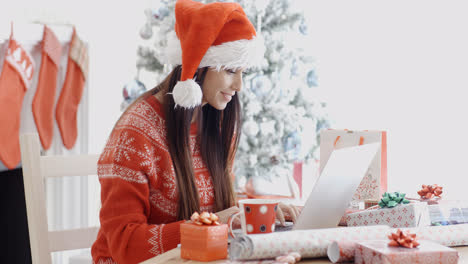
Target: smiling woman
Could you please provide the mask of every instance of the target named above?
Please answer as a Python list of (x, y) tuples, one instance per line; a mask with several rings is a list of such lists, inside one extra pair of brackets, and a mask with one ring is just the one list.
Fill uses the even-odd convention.
[(240, 5), (236, 3), (220, 3), (204, 4), (190, 0), (179, 0), (176, 4), (176, 32), (170, 40), (172, 50), (168, 51), (168, 57), (176, 67), (159, 85), (144, 94), (128, 107), (114, 127), (98, 162), (98, 174), (101, 186), (102, 207), (100, 213), (101, 228), (92, 249), (93, 260), (97, 263), (136, 263), (175, 248), (180, 241), (180, 224), (195, 212), (207, 211), (216, 213), (222, 222), (239, 209), (235, 205), (235, 196), (232, 183), (234, 159), (240, 136), (240, 105), (237, 93), (242, 90), (242, 70), (259, 65), (264, 55), (263, 42), (248, 19)]
[(204, 86), (203, 91), (203, 96), (202, 105), (208, 103), (215, 108), (219, 110), (223, 110), (226, 106), (232, 99), (232, 97), (236, 95), (236, 93), (241, 91), (242, 87), (242, 70), (233, 70), (227, 69), (222, 71), (218, 71), (215, 69), (209, 69), (206, 74)]

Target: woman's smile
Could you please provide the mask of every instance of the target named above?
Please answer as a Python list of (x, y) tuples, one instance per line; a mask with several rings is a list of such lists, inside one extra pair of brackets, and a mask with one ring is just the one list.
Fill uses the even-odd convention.
[(232, 98), (233, 94), (225, 93), (226, 92), (221, 92), (221, 93), (225, 99), (226, 100), (229, 102)]

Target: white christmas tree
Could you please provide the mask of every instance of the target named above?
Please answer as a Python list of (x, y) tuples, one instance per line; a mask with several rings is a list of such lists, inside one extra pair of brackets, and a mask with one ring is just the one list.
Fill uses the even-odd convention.
[[(317, 81), (315, 60), (304, 49), (293, 43), (303, 43), (308, 31), (304, 17), (300, 12), (294, 10), (291, 5), (292, 0), (236, 0), (243, 8), (250, 20), (265, 40), (266, 51), (264, 63), (260, 70), (253, 71), (244, 75), (244, 90), (239, 94), (243, 111), (243, 128), (239, 148), (236, 156), (235, 169), (237, 187), (242, 188), (248, 178), (262, 178), (272, 182), (277, 178), (292, 174), (293, 162), (299, 160), (307, 161), (311, 159), (318, 159), (319, 131), (329, 126), (325, 110), (326, 104), (317, 96), (319, 89)], [(147, 20), (140, 32), (141, 37), (150, 44), (138, 47), (137, 69), (153, 72), (155, 84), (159, 82), (171, 71), (171, 66), (163, 64), (164, 52), (167, 45), (165, 36), (173, 29), (175, 21), (174, 12), (175, 1), (158, 1), (153, 7), (145, 10)], [(207, 3), (215, 1), (201, 1)]]

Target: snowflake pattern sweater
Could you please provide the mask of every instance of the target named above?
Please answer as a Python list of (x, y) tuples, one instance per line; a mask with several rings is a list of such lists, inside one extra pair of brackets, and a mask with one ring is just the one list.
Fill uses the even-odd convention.
[[(92, 247), (93, 262), (97, 264), (106, 263), (132, 264), (141, 262), (176, 247), (180, 240), (180, 234), (179, 229), (181, 221), (176, 221), (176, 212), (178, 195), (176, 189), (175, 174), (166, 139), (166, 130), (164, 114), (161, 104), (153, 95), (131, 106), (116, 125), (109, 138), (98, 162), (98, 174), (101, 187), (101, 201), (100, 222), (101, 226), (96, 240)], [(197, 128), (195, 122), (190, 129), (190, 143), (197, 186), (200, 198), (201, 211), (213, 211), (214, 203), (214, 193), (212, 181), (207, 168), (201, 157), (199, 143), (196, 137)]]

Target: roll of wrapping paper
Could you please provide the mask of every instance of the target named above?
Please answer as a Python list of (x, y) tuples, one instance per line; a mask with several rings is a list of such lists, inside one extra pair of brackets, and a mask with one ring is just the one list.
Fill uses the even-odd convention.
[(354, 253), (357, 241), (346, 240), (342, 240), (340, 241), (334, 241), (330, 244), (328, 248), (327, 253), (329, 259), (332, 263), (349, 262), (353, 262), (354, 260)]
[[(437, 226), (430, 226), (415, 228), (400, 229), (403, 230), (408, 230), (412, 233), (416, 234), (418, 240), (430, 240), (445, 246), (468, 246), (468, 224), (458, 224), (460, 225)], [(327, 253), (329, 258), (333, 263), (342, 262), (350, 262), (354, 261), (354, 251), (357, 241), (342, 240), (338, 240), (332, 242), (328, 248)], [(396, 231), (398, 229), (391, 229), (386, 235)]]
[[(400, 230), (410, 230), (410, 232), (415, 233), (420, 240), (431, 240), (440, 244), (451, 247), (456, 246), (468, 246), (468, 224), (456, 224), (458, 225), (436, 226), (429, 226), (413, 228), (403, 228)], [(396, 230), (394, 228), (393, 232)]]
[(241, 260), (264, 259), (274, 258), (277, 256), (284, 255), (294, 251), (300, 253), (303, 258), (310, 258), (327, 256), (327, 250), (329, 245), (336, 240), (377, 240), (386, 239), (390, 229), (388, 226), (363, 226), (361, 227), (349, 227), (322, 229), (306, 230), (298, 230), (286, 232), (281, 232), (265, 234), (245, 235), (239, 237), (232, 241), (229, 247), (229, 256), (231, 260)]

